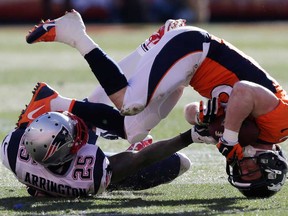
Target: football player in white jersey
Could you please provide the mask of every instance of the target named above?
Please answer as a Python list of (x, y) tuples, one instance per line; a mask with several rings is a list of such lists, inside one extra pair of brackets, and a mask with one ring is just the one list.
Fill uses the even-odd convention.
[[(23, 128), (17, 128), (7, 135), (1, 146), (1, 157), (3, 165), (11, 170), (20, 182), (28, 186), (28, 192), (34, 196), (50, 196), (73, 197), (93, 195), (98, 194), (106, 190), (124, 189), (135, 190), (141, 190), (156, 186), (160, 184), (167, 183), (173, 180), (184, 172), (188, 170), (190, 166), (190, 161), (186, 156), (180, 153), (172, 154), (191, 142), (191, 134), (189, 130), (182, 138), (178, 137), (172, 140), (164, 141), (155, 144), (144, 151), (148, 146), (138, 152), (128, 151), (110, 156), (106, 156), (93, 140), (88, 140), (87, 129), (85, 125), (81, 119), (70, 113), (48, 112), (35, 119), (26, 130)], [(162, 151), (163, 147), (169, 148), (170, 145), (171, 150)], [(190, 140), (184, 142), (185, 136), (190, 137)]]
[[(174, 153), (192, 143), (191, 129), (176, 138), (152, 144), (151, 138), (132, 145), (124, 152), (112, 155), (106, 155), (97, 145), (97, 136), (94, 131), (96, 127), (103, 126), (110, 133), (124, 138), (123, 122), (124, 118), (118, 111), (106, 105), (72, 100), (74, 105), (71, 111), (78, 114), (77, 116), (69, 112), (64, 111), (65, 103), (56, 107), (50, 105), (54, 98), (57, 105), (58, 93), (44, 83), (38, 83), (34, 90), (32, 99), (26, 109), (22, 111), (16, 128), (9, 133), (4, 139), (1, 146), (1, 158), (3, 165), (13, 172), (17, 179), (28, 187), (28, 192), (33, 196), (51, 196), (70, 197), (87, 196), (100, 193), (106, 190), (142, 190), (170, 182), (188, 170), (191, 164), (190, 160), (182, 153)], [(54, 109), (63, 111), (57, 112), (48, 112)], [(83, 117), (84, 121), (79, 116)]]
[[(87, 35), (85, 26), (79, 13), (73, 10), (60, 18), (44, 22), (30, 31), (26, 39), (28, 43), (32, 43), (44, 41), (55, 41), (67, 44), (77, 49), (85, 59), (106, 93), (123, 115), (138, 115), (125, 118), (125, 129), (128, 141), (132, 143), (143, 140), (149, 132), (153, 128), (164, 118), (168, 115), (178, 101), (182, 94), (183, 88), (189, 85), (201, 95), (207, 98), (219, 97), (221, 104), (226, 104), (233, 87), (238, 82), (244, 80), (261, 85), (273, 93), (278, 98), (283, 99), (287, 96), (285, 91), (274, 78), (269, 75), (257, 62), (229, 43), (209, 33), (205, 30), (192, 26), (185, 26), (185, 20), (170, 20), (132, 53), (117, 64)], [(87, 98), (92, 102), (100, 102), (97, 95)], [(226, 143), (222, 142), (218, 144), (225, 147)], [(224, 134), (224, 140), (230, 141)]]
[[(160, 120), (166, 117), (182, 94), (182, 88), (172, 94), (170, 99), (160, 105), (157, 101), (151, 104), (145, 109), (141, 115), (133, 116), (134, 117), (128, 116), (125, 119), (125, 128), (127, 139), (131, 144), (142, 140), (146, 137), (150, 130), (158, 124)], [(81, 34), (82, 30), (82, 27), (85, 28), (81, 18), (77, 11), (73, 11), (68, 13), (60, 19), (66, 22), (72, 22), (69, 24), (61, 22), (61, 28), (58, 24), (57, 30), (55, 29), (55, 21), (48, 21), (39, 25), (39, 27), (34, 28), (27, 37), (27, 43), (33, 43), (43, 41), (60, 41), (67, 36), (61, 36), (61, 34), (67, 32), (67, 29), (61, 29), (65, 26), (71, 26), (75, 25), (77, 30), (79, 26), (79, 20), (74, 20), (75, 18), (80, 20), (81, 29), (76, 31), (73, 35)], [(140, 45), (138, 49), (120, 61), (119, 65), (127, 78), (131, 78), (134, 73), (138, 63), (146, 52), (157, 43), (166, 32), (185, 25), (185, 20), (181, 19), (177, 20), (169, 20), (156, 32), (148, 39), (144, 43)], [(90, 102), (110, 104), (111, 102), (107, 96), (111, 93), (106, 91), (99, 85), (92, 94), (86, 98)], [(82, 43), (81, 41), (80, 49), (80, 53), (84, 56), (94, 48), (98, 46), (87, 36)], [(110, 78), (114, 75), (109, 75), (108, 79), (104, 78), (110, 85), (118, 88), (121, 78)], [(112, 71), (117, 70), (117, 65), (111, 65), (107, 68), (103, 69), (105, 71)], [(103, 65), (107, 65), (104, 60)], [(91, 58), (96, 60), (95, 56)], [(71, 42), (76, 45), (77, 44), (69, 40)], [(56, 30), (58, 32), (56, 37)], [(70, 42), (63, 42), (68, 44)], [(98, 68), (101, 65), (97, 65)]]

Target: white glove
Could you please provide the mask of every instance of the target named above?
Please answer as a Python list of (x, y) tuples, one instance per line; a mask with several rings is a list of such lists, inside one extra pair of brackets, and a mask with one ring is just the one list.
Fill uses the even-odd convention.
[(194, 143), (198, 143), (215, 144), (213, 145), (217, 144), (217, 141), (211, 136), (207, 127), (206, 126), (194, 125), (191, 130), (191, 136)]

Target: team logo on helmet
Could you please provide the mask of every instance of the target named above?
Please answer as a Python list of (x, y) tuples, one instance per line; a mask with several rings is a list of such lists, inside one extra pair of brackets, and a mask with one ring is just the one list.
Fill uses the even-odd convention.
[(63, 125), (61, 129), (57, 134), (49, 147), (45, 156), (42, 160), (43, 162), (45, 161), (52, 156), (53, 156), (54, 153), (63, 146), (63, 145), (71, 140), (71, 136), (68, 131)]

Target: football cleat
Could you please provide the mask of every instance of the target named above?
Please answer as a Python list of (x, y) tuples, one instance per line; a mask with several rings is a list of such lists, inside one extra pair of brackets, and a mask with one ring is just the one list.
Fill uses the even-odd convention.
[(155, 32), (139, 46), (138, 51), (142, 54), (143, 54), (149, 50), (158, 43), (165, 33), (173, 29), (175, 29), (186, 25), (186, 20), (184, 19), (178, 19), (176, 20), (170, 19), (166, 21), (164, 25), (159, 28), (157, 32)]
[(37, 25), (31, 30), (30, 30), (28, 35), (26, 37), (26, 42), (30, 44), (38, 42), (47, 42), (54, 41), (56, 36), (55, 23), (55, 21), (46, 20), (45, 22), (43, 21), (41, 21), (41, 23)]
[(26, 40), (28, 44), (39, 42), (49, 42), (56, 41), (64, 43), (69, 45), (75, 47), (76, 42), (84, 36), (82, 35), (86, 36), (86, 28), (84, 24), (81, 16), (78, 12), (73, 9), (69, 12), (66, 12), (64, 16), (54, 20), (48, 20), (44, 22), (43, 21), (38, 25), (33, 28), (26, 37)]
[(144, 140), (130, 145), (128, 149), (125, 151), (139, 151), (148, 146), (152, 144), (153, 142), (153, 137), (151, 135), (147, 135), (147, 136)]
[(47, 112), (51, 111), (50, 105), (50, 101), (58, 96), (58, 93), (45, 83), (40, 82), (42, 83), (37, 83), (32, 92), (33, 94), (32, 98), (29, 103), (30, 104), (26, 105), (26, 109), (22, 110), (17, 123), (16, 122), (17, 127), (25, 127), (29, 125), (34, 119), (43, 114)]

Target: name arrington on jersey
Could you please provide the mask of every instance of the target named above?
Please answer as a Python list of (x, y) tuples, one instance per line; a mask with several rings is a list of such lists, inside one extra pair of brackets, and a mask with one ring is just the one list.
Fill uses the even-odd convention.
[(58, 184), (54, 182), (49, 180), (42, 177), (40, 177), (34, 174), (30, 174), (29, 172), (26, 172), (25, 179), (24, 181), (30, 185), (35, 186), (33, 187), (38, 188), (43, 191), (46, 192), (56, 193), (60, 195), (75, 196), (73, 197), (83, 196), (87, 196), (87, 190), (84, 188), (72, 188), (71, 186), (62, 184)]

